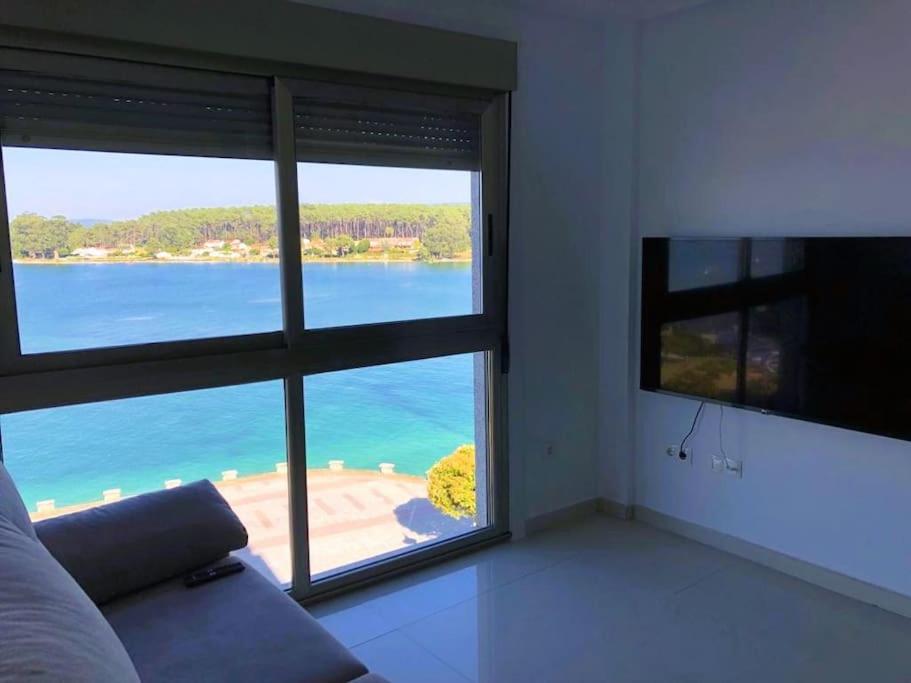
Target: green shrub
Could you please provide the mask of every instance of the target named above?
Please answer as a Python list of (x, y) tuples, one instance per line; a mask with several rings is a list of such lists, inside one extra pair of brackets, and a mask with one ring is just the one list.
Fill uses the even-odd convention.
[(467, 517), (473, 518), (476, 514), (476, 492), (475, 447), (469, 443), (458, 447), (455, 451), (434, 464), (428, 472), (428, 498), (435, 507), (445, 514), (456, 519)]
[(355, 243), (355, 252), (360, 254), (368, 252), (370, 248), (370, 239), (363, 239)]
[(426, 229), (422, 240), (422, 244), (433, 258), (452, 258), (461, 252), (468, 251), (471, 247), (471, 241), (467, 226), (459, 221), (442, 221)]

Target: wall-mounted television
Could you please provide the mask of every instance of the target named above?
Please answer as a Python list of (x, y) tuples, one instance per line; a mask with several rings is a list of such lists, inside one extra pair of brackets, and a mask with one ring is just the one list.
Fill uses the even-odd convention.
[(911, 440), (911, 237), (735, 239), (644, 238), (643, 243), (640, 388), (739, 406), (855, 430)]

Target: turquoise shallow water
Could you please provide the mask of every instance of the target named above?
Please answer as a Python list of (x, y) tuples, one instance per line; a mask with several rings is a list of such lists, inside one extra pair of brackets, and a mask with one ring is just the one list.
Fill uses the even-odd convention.
[[(242, 475), (270, 471), (284, 458), (283, 391), (280, 381), (5, 415), (0, 418), (4, 458), (32, 510), (36, 501), (51, 498), (61, 505), (97, 499), (106, 488), (120, 488), (125, 495), (161, 487), (166, 479), (219, 478), (222, 471), (235, 468)], [(26, 352), (267, 331), (280, 328), (277, 266), (264, 264), (114, 264), (47, 266), (16, 264), (15, 273), (22, 342)], [(460, 444), (474, 441), (473, 360), (470, 354), (312, 376), (305, 379), (306, 425), (308, 465), (325, 468), (329, 459), (344, 459), (346, 467), (375, 469), (380, 462), (395, 462), (397, 471), (420, 474)], [(305, 264), (307, 323), (311, 327), (470, 313), (471, 309), (471, 268), (466, 265), (401, 264)]]

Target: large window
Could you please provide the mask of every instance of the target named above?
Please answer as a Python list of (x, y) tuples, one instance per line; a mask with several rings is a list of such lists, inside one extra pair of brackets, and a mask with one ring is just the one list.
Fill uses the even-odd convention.
[(243, 559), (300, 598), (328, 591), (432, 554), (492, 539), (506, 532), (501, 381), (505, 351), (505, 97), (402, 83), (382, 87), (217, 73), (47, 55), (38, 60), (20, 52), (0, 76), (0, 432), (3, 456), (36, 520), (203, 478), (212, 480), (251, 533)]

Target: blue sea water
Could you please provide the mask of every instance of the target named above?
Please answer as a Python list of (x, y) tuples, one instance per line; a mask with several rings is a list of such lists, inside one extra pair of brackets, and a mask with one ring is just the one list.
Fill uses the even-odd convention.
[[(124, 495), (161, 488), (166, 479), (219, 479), (223, 470), (235, 469), (242, 475), (271, 471), (286, 457), (282, 382), (255, 384), (10, 414), (0, 417), (4, 458), (31, 509), (38, 500), (54, 499), (58, 506), (99, 499), (104, 489), (120, 488)], [(278, 267), (269, 264), (90, 264), (55, 266), (17, 264), (14, 269), (22, 346), (25, 353), (270, 331), (281, 328)], [(458, 445), (475, 441), (473, 356), (463, 355), (316, 375), (305, 378), (305, 424), (309, 467), (325, 467), (330, 459), (343, 459), (347, 468), (376, 469), (380, 462), (394, 462), (398, 471), (419, 475)], [(316, 327), (463, 314), (472, 311), (472, 279), (469, 265), (408, 263), (306, 264), (304, 268), (306, 325)]]

